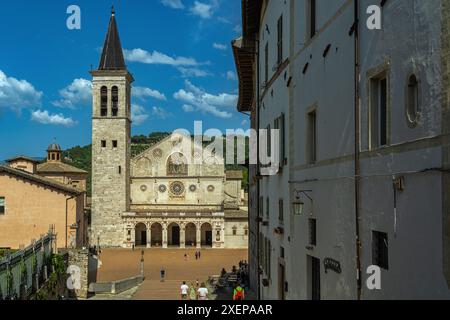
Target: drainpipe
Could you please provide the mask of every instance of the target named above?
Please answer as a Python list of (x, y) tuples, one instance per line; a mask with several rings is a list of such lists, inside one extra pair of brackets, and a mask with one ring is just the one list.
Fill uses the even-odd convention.
[(69, 201), (76, 198), (76, 196), (71, 196), (73, 197), (66, 198), (65, 223), (65, 249), (68, 249), (68, 201)]
[(354, 0), (354, 45), (355, 67), (354, 81), (355, 99), (354, 104), (355, 108), (354, 113), (355, 119), (355, 143), (354, 147), (355, 157), (354, 161), (355, 173), (355, 217), (356, 245), (356, 257), (357, 279), (357, 299), (361, 301), (362, 295), (362, 289), (361, 256), (361, 246), (362, 248), (360, 229), (361, 231), (360, 202), (360, 178), (361, 174), (360, 165), (360, 90), (359, 86), (360, 68), (360, 64), (359, 27), (359, 0)]

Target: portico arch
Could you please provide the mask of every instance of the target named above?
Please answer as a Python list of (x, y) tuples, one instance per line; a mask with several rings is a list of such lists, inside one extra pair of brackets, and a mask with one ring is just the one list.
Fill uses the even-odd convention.
[(201, 227), (201, 245), (207, 247), (212, 247), (213, 238), (212, 231), (212, 227), (210, 223), (203, 223)]
[(156, 222), (151, 225), (151, 243), (152, 247), (162, 247), (163, 237), (162, 235), (163, 229), (161, 224)]
[(146, 246), (147, 244), (147, 226), (143, 223), (137, 223), (135, 227), (135, 246)]
[(185, 228), (185, 243), (186, 247), (195, 247), (197, 243), (196, 238), (197, 227), (196, 226), (194, 223), (188, 223)]
[(168, 227), (168, 245), (171, 246), (175, 246), (179, 247), (180, 245), (180, 226), (176, 223), (171, 223)]

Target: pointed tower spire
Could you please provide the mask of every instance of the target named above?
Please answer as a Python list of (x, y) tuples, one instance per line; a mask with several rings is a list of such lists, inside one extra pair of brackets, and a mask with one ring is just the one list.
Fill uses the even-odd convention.
[(99, 70), (126, 70), (125, 62), (117, 25), (115, 18), (115, 10), (113, 6), (111, 10), (111, 16), (109, 26), (104, 45), (99, 67)]

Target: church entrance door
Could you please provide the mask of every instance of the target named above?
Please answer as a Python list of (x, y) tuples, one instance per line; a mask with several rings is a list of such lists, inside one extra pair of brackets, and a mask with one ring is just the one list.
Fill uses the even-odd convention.
[(147, 228), (145, 224), (143, 223), (138, 223), (135, 228), (135, 245), (138, 246), (146, 246), (147, 244)]
[(177, 246), (181, 245), (180, 244), (180, 227), (176, 226), (175, 225), (172, 229), (172, 245)]
[(212, 231), (207, 231), (205, 232), (206, 236), (206, 241), (205, 245), (208, 246), (212, 246)]
[(174, 223), (173, 223), (169, 225), (168, 230), (168, 236), (169, 234), (168, 241), (168, 245), (171, 246), (180, 246), (180, 227), (178, 224)]

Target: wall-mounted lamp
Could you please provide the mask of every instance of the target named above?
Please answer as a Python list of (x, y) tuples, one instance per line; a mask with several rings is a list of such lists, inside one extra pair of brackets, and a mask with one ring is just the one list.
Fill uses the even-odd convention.
[(302, 215), (303, 213), (304, 207), (304, 203), (301, 199), (301, 195), (303, 194), (305, 196), (312, 202), (313, 200), (308, 194), (308, 193), (312, 193), (312, 190), (294, 190), (295, 196), (296, 199), (294, 200), (293, 205), (294, 215)]

